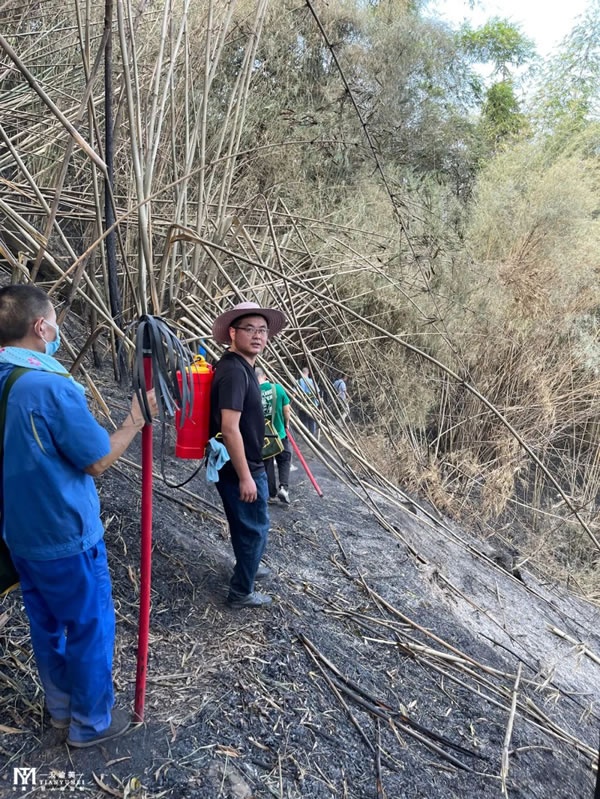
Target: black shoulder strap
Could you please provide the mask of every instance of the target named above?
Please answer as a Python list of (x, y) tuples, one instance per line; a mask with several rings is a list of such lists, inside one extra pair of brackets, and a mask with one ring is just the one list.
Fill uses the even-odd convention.
[(6, 414), (9, 392), (16, 380), (25, 373), (32, 370), (25, 367), (15, 367), (10, 373), (5, 382), (0, 399), (0, 498), (3, 504), (3, 467), (4, 441)]
[(4, 431), (6, 418), (6, 414), (9, 392), (16, 380), (25, 373), (31, 370), (25, 367), (15, 367), (6, 379), (0, 399), (0, 457), (3, 457), (4, 443)]
[(3, 514), (3, 466), (5, 423), (8, 398), (10, 390), (17, 379), (30, 370), (24, 367), (17, 367), (12, 369), (5, 382), (0, 399), (0, 557), (0, 576), (1, 580), (0, 595), (4, 595), (19, 583), (19, 577), (10, 557), (10, 553), (2, 535), (1, 522)]
[(25, 367), (15, 367), (6, 379), (0, 398), (0, 504), (0, 510), (2, 510), (3, 500), (3, 477), (4, 443), (6, 415), (9, 392), (16, 380), (25, 373), (32, 370)]
[(25, 367), (15, 367), (6, 379), (0, 399), (0, 496), (3, 504), (3, 465), (4, 445), (5, 427), (8, 398), (10, 390), (17, 379), (27, 372), (32, 370)]

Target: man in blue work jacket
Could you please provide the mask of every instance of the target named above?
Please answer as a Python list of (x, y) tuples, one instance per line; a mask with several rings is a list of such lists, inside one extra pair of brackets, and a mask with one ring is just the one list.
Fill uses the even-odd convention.
[[(3, 535), (20, 578), (24, 606), (29, 617), (32, 645), (52, 726), (68, 730), (67, 744), (77, 748), (92, 746), (122, 734), (129, 727), (129, 714), (113, 708), (112, 664), (115, 629), (115, 617), (98, 497), (93, 478), (101, 474), (121, 456), (145, 423), (135, 398), (123, 425), (110, 436), (96, 421), (87, 407), (83, 389), (54, 357), (60, 343), (60, 332), (52, 302), (42, 290), (30, 285), (11, 285), (0, 289), (0, 393), (14, 368), (27, 367), (10, 389), (6, 412), (3, 469)], [(152, 391), (148, 395), (151, 412), (156, 413), (156, 402)]]

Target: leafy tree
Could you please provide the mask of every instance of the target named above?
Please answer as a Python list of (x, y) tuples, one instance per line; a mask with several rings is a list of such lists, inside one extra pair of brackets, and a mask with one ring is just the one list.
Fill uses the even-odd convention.
[[(258, 168), (244, 174), (244, 179), (256, 180), (255, 189), (265, 193), (276, 183), (287, 202), (295, 202), (301, 176), (312, 189), (311, 202), (320, 201), (328, 208), (340, 204), (346, 192), (373, 175), (373, 159), (355, 106), (370, 133), (382, 165), (403, 184), (432, 176), (441, 184), (448, 182), (456, 196), (466, 194), (474, 173), (477, 136), (471, 112), (477, 102), (472, 71), (451, 30), (439, 23), (421, 19), (407, 2), (368, 4), (354, 0), (341, 0), (317, 7), (331, 50), (308, 11), (289, 0), (282, 0), (267, 17), (256, 54), (251, 92), (247, 98), (244, 136), (248, 147), (268, 141), (305, 140), (307, 145), (279, 153), (270, 151), (253, 164)], [(231, 69), (217, 78), (235, 80), (239, 58), (233, 42), (229, 55)], [(219, 117), (215, 114), (210, 123), (219, 128)]]
[(474, 29), (467, 25), (463, 26), (459, 33), (459, 39), (466, 55), (475, 63), (491, 65), (493, 83), (486, 89), (482, 109), (481, 128), (484, 138), (492, 149), (509, 136), (519, 135), (526, 127), (527, 121), (521, 110), (516, 94), (517, 86), (513, 71), (522, 67), (535, 57), (535, 44), (523, 34), (518, 26), (499, 18), (493, 18), (480, 28)]
[(451, 30), (440, 22), (419, 16), (416, 10), (386, 18), (379, 7), (363, 17), (363, 47), (355, 53), (349, 80), (362, 101), (363, 115), (368, 121), (387, 164), (405, 173), (404, 180), (411, 182), (413, 176), (426, 182), (430, 176), (441, 184), (448, 183), (455, 195), (466, 196), (473, 174), (477, 141), (471, 113), (477, 102), (477, 81)]
[(474, 29), (467, 25), (463, 26), (459, 34), (461, 44), (466, 54), (472, 58), (476, 63), (493, 64), (495, 74), (503, 81), (511, 80), (511, 68), (519, 68), (529, 62), (535, 55), (535, 44), (522, 33), (519, 26), (499, 18), (493, 18), (480, 28)]
[(482, 120), (481, 127), (484, 132), (486, 140), (495, 146), (505, 139), (510, 136), (516, 136), (528, 128), (528, 122), (526, 116), (521, 112), (519, 103), (516, 97), (512, 81), (508, 80), (493, 84), (486, 92), (486, 98), (482, 110)]
[(538, 87), (531, 105), (531, 111), (540, 131), (558, 136), (559, 140), (564, 141), (593, 121), (597, 121), (600, 109), (600, 0), (592, 0), (583, 16), (563, 41), (557, 52), (543, 66), (538, 77)]

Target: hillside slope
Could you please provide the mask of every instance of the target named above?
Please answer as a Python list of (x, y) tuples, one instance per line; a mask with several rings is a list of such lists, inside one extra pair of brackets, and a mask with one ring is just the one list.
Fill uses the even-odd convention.
[[(232, 611), (224, 604), (231, 555), (216, 490), (206, 485), (203, 472), (188, 486), (195, 495), (156, 484), (151, 638), (145, 726), (96, 750), (68, 752), (61, 733), (46, 727), (18, 591), (0, 604), (2, 759), (8, 764), (0, 770), (0, 796), (13, 796), (13, 768), (36, 767), (39, 784), (55, 769), (78, 780), (89, 796), (229, 797), (235, 799), (254, 797), (372, 797), (434, 799), (501, 796), (502, 754), (508, 725), (514, 724), (508, 745), (507, 795), (521, 799), (593, 797), (600, 714), (595, 706), (600, 687), (600, 610), (522, 571), (518, 579), (498, 566), (491, 550), (427, 511), (408, 508), (372, 493), (364, 501), (317, 462), (312, 464), (326, 496), (320, 500), (300, 468), (292, 473), (292, 505), (271, 507), (272, 531), (266, 560), (276, 572), (267, 589), (278, 598), (270, 610)], [(139, 472), (126, 462), (99, 481), (117, 604), (118, 640), (115, 675), (118, 701), (131, 707), (134, 695), (139, 547)], [(181, 478), (188, 466), (167, 458), (167, 474)], [(395, 532), (382, 528), (368, 504), (372, 501)]]

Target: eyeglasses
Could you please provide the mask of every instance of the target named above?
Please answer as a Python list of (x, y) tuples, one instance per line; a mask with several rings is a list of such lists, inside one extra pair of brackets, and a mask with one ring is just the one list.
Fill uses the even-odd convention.
[(250, 335), (258, 334), (261, 336), (268, 336), (269, 332), (269, 328), (265, 327), (255, 327), (251, 325), (246, 326), (234, 326), (234, 329), (243, 331)]

